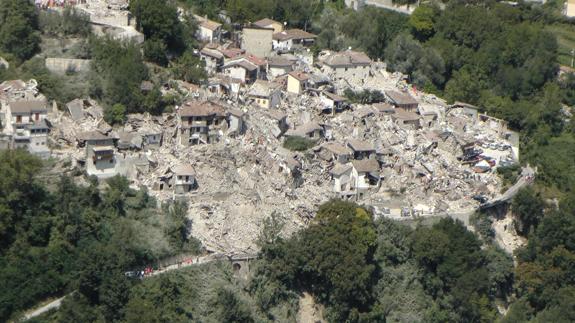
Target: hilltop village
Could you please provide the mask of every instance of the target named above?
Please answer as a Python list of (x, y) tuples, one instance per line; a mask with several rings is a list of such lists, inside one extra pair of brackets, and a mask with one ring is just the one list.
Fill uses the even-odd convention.
[[(372, 207), (376, 215), (400, 219), (468, 213), (502, 193), (503, 184), (494, 171), (497, 167), (515, 164), (519, 161), (518, 135), (508, 129), (504, 121), (479, 112), (480, 108), (461, 102), (450, 104), (407, 83), (405, 74), (387, 72), (385, 62), (372, 60), (364, 53), (351, 48), (338, 52), (322, 51), (316, 56), (309, 50), (317, 35), (267, 18), (244, 26), (239, 33), (225, 33), (220, 23), (196, 15), (198, 26), (196, 37), (203, 45), (197, 53), (210, 77), (204, 85), (175, 80), (160, 85), (163, 95), (178, 94), (186, 99), (171, 112), (156, 116), (145, 114), (130, 114), (125, 125), (112, 127), (104, 121), (102, 107), (93, 99), (80, 97), (61, 107), (47, 100), (33, 80), (13, 80), (0, 83), (0, 149), (23, 148), (43, 158), (57, 160), (62, 171), (77, 170), (79, 180), (86, 175), (104, 179), (119, 175), (126, 176), (133, 187), (145, 187), (160, 203), (172, 199), (187, 200), (194, 234), (210, 251), (252, 251), (263, 219), (273, 213), (280, 214), (286, 221), (286, 234), (303, 227), (314, 215), (318, 205), (332, 198), (348, 199)], [(101, 2), (79, 2), (76, 8), (86, 11), (101, 33), (129, 41), (143, 41), (143, 35), (137, 32), (124, 5), (111, 6)], [(350, 97), (367, 92), (381, 96), (367, 104)], [(143, 92), (150, 91), (155, 85), (146, 80), (139, 89)], [(76, 61), (63, 61), (62, 64), (82, 64)]]

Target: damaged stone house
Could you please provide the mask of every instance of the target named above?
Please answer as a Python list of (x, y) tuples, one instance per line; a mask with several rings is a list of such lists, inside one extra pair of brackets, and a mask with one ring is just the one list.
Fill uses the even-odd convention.
[(280, 102), (281, 98), (281, 86), (277, 83), (260, 80), (257, 80), (251, 87), (248, 92), (247, 97), (253, 100), (258, 107), (265, 108), (272, 108), (278, 106)]
[(218, 42), (221, 40), (222, 28), (221, 24), (211, 20), (206, 17), (202, 17), (194, 14), (194, 17), (198, 23), (198, 28), (196, 32), (196, 38), (201, 41), (211, 43)]
[(418, 101), (413, 98), (412, 96), (407, 93), (389, 90), (385, 91), (385, 95), (389, 102), (399, 109), (402, 109), (406, 111), (413, 112), (417, 111), (418, 105)]
[(291, 72), (293, 68), (294, 63), (288, 59), (281, 56), (274, 56), (267, 59), (267, 76), (270, 81), (278, 77), (286, 74)]
[(173, 185), (175, 194), (184, 194), (192, 191), (197, 188), (196, 173), (194, 169), (191, 165), (179, 165), (173, 169)]
[(186, 101), (178, 112), (180, 120), (180, 144), (187, 145), (205, 144), (219, 141), (222, 134), (222, 129), (227, 128), (226, 119), (226, 115), (223, 107), (215, 102), (207, 101)]
[(277, 21), (267, 18), (265, 18), (260, 20), (253, 23), (253, 25), (260, 28), (273, 29), (275, 34), (276, 33), (281, 32), (284, 30), (284, 25), (281, 23)]
[(330, 53), (322, 59), (320, 60), (321, 70), (329, 76), (333, 78), (351, 78), (364, 79), (368, 77), (370, 72), (371, 60), (365, 53), (349, 50), (338, 52)]
[(303, 93), (308, 87), (310, 77), (307, 73), (300, 71), (293, 71), (288, 74), (287, 79), (287, 92), (298, 95)]
[(47, 113), (47, 103), (45, 100), (35, 101), (16, 101), (8, 103), (3, 110), (5, 113), (6, 125), (3, 133), (12, 138), (11, 143), (11, 148), (28, 150), (31, 153), (46, 159), (50, 156), (50, 150), (48, 146), (48, 136), (50, 129), (46, 121)]
[(306, 47), (314, 44), (317, 37), (316, 35), (310, 33), (300, 29), (290, 29), (273, 34), (273, 50), (279, 52), (289, 52), (296, 48)]
[(371, 143), (364, 141), (356, 139), (349, 139), (347, 142), (347, 147), (351, 148), (352, 153), (352, 157), (356, 160), (371, 159), (375, 158), (376, 154), (376, 150), (375, 146)]
[(220, 72), (221, 69), (224, 63), (224, 55), (220, 51), (208, 47), (204, 47), (200, 52), (200, 56), (201, 60), (205, 62), (205, 69), (208, 74), (214, 74)]
[(84, 146), (86, 151), (85, 158), (85, 165), (88, 175), (94, 175), (100, 178), (114, 177), (117, 173), (116, 168), (117, 161), (115, 155), (115, 138), (103, 134), (98, 131), (91, 131), (89, 132), (85, 132), (77, 136), (79, 146)]

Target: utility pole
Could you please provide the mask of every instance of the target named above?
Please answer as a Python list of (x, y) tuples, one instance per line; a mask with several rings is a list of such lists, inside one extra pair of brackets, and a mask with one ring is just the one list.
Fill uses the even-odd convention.
[(571, 66), (573, 69), (574, 65), (575, 51), (575, 49), (572, 49), (570, 53), (571, 53)]

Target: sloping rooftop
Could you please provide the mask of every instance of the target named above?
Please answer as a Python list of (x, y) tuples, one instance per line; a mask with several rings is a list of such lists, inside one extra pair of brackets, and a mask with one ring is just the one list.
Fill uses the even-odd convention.
[(211, 20), (204, 17), (198, 16), (199, 15), (194, 15), (194, 17), (198, 22), (199, 26), (213, 31), (221, 27), (222, 26), (221, 24)]
[(76, 121), (82, 119), (84, 116), (83, 108), (84, 106), (83, 100), (79, 99), (74, 99), (66, 104), (67, 107), (72, 119)]
[(225, 65), (224, 68), (226, 68), (236, 66), (241, 67), (248, 71), (253, 71), (257, 70), (258, 66), (252, 63), (244, 58), (242, 58), (230, 62)]
[(273, 34), (273, 40), (282, 41), (293, 39), (293, 40), (314, 39), (317, 37), (316, 35), (305, 31), (300, 29), (289, 29), (284, 31)]
[(17, 101), (9, 103), (12, 114), (24, 114), (34, 112), (47, 112), (46, 103), (45, 101)]
[(281, 26), (281, 23), (274, 20), (267, 18), (263, 18), (265, 19), (262, 19), (253, 23), (253, 25), (263, 28), (269, 27), (270, 25), (275, 24), (280, 24)]
[(112, 138), (105, 135), (98, 131), (87, 131), (89, 132), (84, 132), (79, 134), (77, 137), (77, 139), (82, 141), (91, 140), (103, 140), (112, 139)]
[(352, 166), (348, 164), (347, 165), (337, 164), (336, 164), (334, 168), (331, 170), (331, 174), (337, 176), (339, 176), (350, 170)]
[(178, 176), (194, 176), (196, 173), (192, 165), (186, 164), (184, 165), (179, 165), (173, 168), (173, 172)]
[(218, 50), (205, 47), (200, 51), (201, 54), (218, 59), (222, 59), (224, 58), (224, 54), (223, 54), (219, 51)]
[(335, 102), (343, 102), (347, 100), (346, 98), (342, 97), (332, 93), (328, 92), (322, 92), (323, 96), (324, 95)]
[(179, 113), (181, 117), (202, 117), (214, 115), (223, 116), (225, 115), (223, 107), (213, 102), (209, 101), (187, 101), (181, 106)]
[(362, 160), (356, 160), (352, 161), (352, 164), (354, 168), (355, 168), (357, 172), (367, 173), (378, 172), (380, 168), (378, 163), (377, 160), (373, 159), (364, 159)]
[(338, 155), (348, 155), (352, 154), (352, 150), (348, 147), (340, 143), (337, 143), (333, 142), (331, 143), (327, 143), (322, 146), (322, 147), (331, 152)]
[(391, 116), (394, 119), (398, 119), (404, 121), (415, 121), (420, 119), (420, 116), (414, 112), (403, 110), (405, 109), (396, 109), (395, 114)]
[(355, 139), (349, 139), (347, 143), (349, 147), (353, 150), (357, 152), (360, 151), (375, 151), (376, 149), (375, 147), (372, 143)]
[(388, 103), (383, 103), (383, 102), (381, 103), (377, 103), (373, 104), (373, 107), (380, 113), (394, 113), (395, 111), (395, 110), (394, 106)]
[(288, 74), (293, 77), (299, 81), (301, 82), (310, 79), (310, 75), (304, 72), (300, 71), (293, 71)]
[(293, 63), (289, 60), (283, 57), (279, 56), (273, 56), (269, 58), (268, 59), (268, 65), (272, 67), (289, 67), (293, 65)]
[(272, 93), (278, 89), (278, 84), (273, 82), (270, 82), (262, 80), (256, 80), (249, 90), (248, 95), (250, 96), (265, 97), (269, 97)]
[(364, 53), (350, 50), (340, 51), (342, 52), (333, 53), (324, 59), (324, 64), (333, 67), (345, 67), (366, 66), (371, 64), (371, 59)]
[(288, 135), (303, 136), (305, 136), (315, 131), (319, 130), (323, 130), (323, 127), (319, 124), (316, 122), (312, 121), (303, 124), (299, 126), (295, 129), (291, 131)]
[(418, 103), (412, 96), (407, 93), (406, 93), (388, 90), (390, 91), (385, 91), (386, 96), (393, 102), (391, 103), (402, 105), (407, 105), (418, 104)]

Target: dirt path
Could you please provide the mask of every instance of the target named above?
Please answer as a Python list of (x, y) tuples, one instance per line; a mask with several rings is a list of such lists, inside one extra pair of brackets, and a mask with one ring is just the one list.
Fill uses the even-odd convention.
[(316, 304), (314, 299), (309, 293), (304, 293), (302, 297), (300, 297), (299, 304), (299, 308), (297, 322), (300, 323), (327, 323), (323, 318), (323, 306)]

